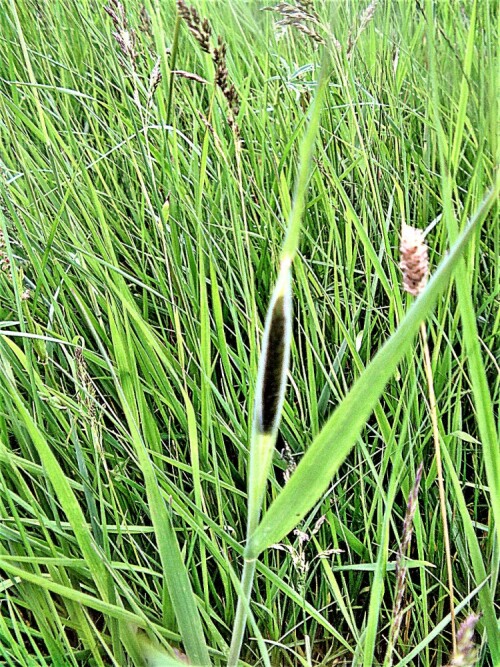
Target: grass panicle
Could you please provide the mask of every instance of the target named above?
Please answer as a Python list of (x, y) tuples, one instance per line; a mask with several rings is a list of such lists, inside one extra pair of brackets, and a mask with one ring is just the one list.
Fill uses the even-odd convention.
[(182, 0), (177, 0), (177, 7), (179, 15), (185, 22), (190, 32), (199, 44), (201, 49), (211, 56), (215, 72), (215, 84), (220, 90), (228, 105), (228, 113), (227, 120), (237, 139), (238, 151), (241, 147), (240, 130), (235, 118), (239, 112), (239, 97), (234, 84), (230, 82), (226, 59), (227, 47), (222, 37), (218, 35), (216, 46), (211, 45), (212, 29), (207, 18), (202, 19), (194, 7), (188, 5)]
[(318, 16), (314, 10), (313, 3), (311, 2), (304, 3), (300, 2), (295, 5), (284, 2), (280, 2), (273, 6), (262, 9), (270, 11), (280, 14), (283, 18), (275, 22), (274, 27), (278, 38), (282, 36), (289, 27), (296, 29), (300, 33), (308, 37), (311, 41), (317, 45), (325, 45), (325, 40), (315, 27), (321, 25)]
[(211, 43), (212, 31), (210, 24), (207, 18), (201, 18), (198, 12), (193, 6), (189, 5), (183, 0), (177, 0), (177, 10), (179, 15), (185, 22), (188, 29), (201, 48), (204, 52), (211, 55), (213, 50)]
[(352, 57), (356, 44), (364, 31), (365, 31), (367, 27), (374, 17), (380, 0), (372, 0), (372, 1), (361, 14), (359, 18), (359, 24), (355, 35), (350, 29), (347, 41), (346, 56), (348, 60)]
[(7, 253), (6, 248), (7, 245), (5, 239), (4, 232), (0, 228), (0, 270), (5, 272), (9, 271), (10, 267), (10, 259)]
[[(451, 560), (451, 550), (446, 505), (446, 494), (444, 484), (440, 436), (439, 432), (437, 408), (431, 359), (428, 342), (428, 337), (426, 323), (422, 322), (420, 331), (429, 396), (429, 408), (431, 419), (438, 481), (440, 510), (441, 516), (448, 582), (448, 593), (450, 604), (452, 639), (454, 650), (456, 646), (456, 639), (453, 582), (453, 570)], [(422, 230), (403, 224), (400, 247), (400, 266), (403, 276), (403, 289), (413, 296), (419, 296), (427, 284), (429, 273), (428, 249), (425, 239), (425, 235)]]
[(115, 30), (113, 35), (123, 54), (130, 64), (133, 69), (135, 69), (138, 56), (136, 48), (136, 35), (134, 30), (129, 27), (124, 6), (119, 0), (109, 0), (109, 5), (105, 6), (104, 11), (111, 17)]

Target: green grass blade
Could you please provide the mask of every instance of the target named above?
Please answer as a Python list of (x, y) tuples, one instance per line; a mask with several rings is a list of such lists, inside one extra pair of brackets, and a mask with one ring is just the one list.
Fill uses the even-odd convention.
[(75, 493), (42, 432), (38, 427), (24, 403), (10, 374), (11, 373), (4, 360), (2, 371), (11, 397), (39, 455), (58, 501), (67, 517), (84, 558), (93, 577), (97, 588), (104, 601), (110, 601), (109, 576), (101, 552), (92, 536), (90, 526), (86, 520)]
[[(139, 407), (142, 406), (142, 417), (145, 422), (153, 419), (146, 406), (142, 388), (139, 382), (131, 382), (131, 378), (136, 377), (133, 353), (134, 349), (129, 340), (128, 321), (122, 328), (119, 313), (115, 310), (110, 319), (112, 323), (112, 333), (118, 369), (117, 388), (122, 397), (122, 404), (131, 433), (144, 478), (149, 507), (163, 569), (163, 574), (187, 655), (193, 665), (205, 666), (211, 663), (205, 640), (200, 616), (186, 567), (184, 563), (169, 512), (162, 496), (152, 460), (139, 427)], [(150, 443), (149, 450), (153, 449), (161, 443)]]

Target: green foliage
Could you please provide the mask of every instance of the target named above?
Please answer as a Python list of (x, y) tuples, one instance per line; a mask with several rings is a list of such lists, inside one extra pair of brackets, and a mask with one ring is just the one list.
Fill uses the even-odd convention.
[[(293, 258), (293, 328), (288, 385), (260, 523), (245, 554), (258, 555), (241, 660), (250, 665), (376, 665), (384, 659), (395, 591), (394, 563), (408, 498), (420, 460), (425, 463), (408, 566), (404, 617), (394, 665), (446, 664), (451, 648), (446, 572), (425, 378), (414, 331), (427, 314), (443, 456), (458, 620), (471, 610), (484, 614), (476, 627), (480, 666), (497, 657), (500, 475), (495, 411), (498, 407), (499, 237), (494, 198), (497, 139), (494, 2), (380, 1), (365, 26), (359, 2), (314, 2), (319, 22), (306, 24), (326, 39), (325, 47), (292, 25), (278, 41), (274, 21), (284, 17), (262, 9), (265, 3), (195, 3), (199, 13), (226, 44), (227, 85), (214, 85), (214, 58), (202, 50), (171, 2), (126, 2), (128, 29), (135, 32), (135, 58), (129, 58), (113, 35), (117, 28), (98, 2), (70, 0), (42, 3), (8, 0), (0, 13), (0, 458), (0, 663), (8, 665), (165, 665), (181, 663), (225, 665), (234, 626), (247, 526), (247, 469), (262, 331), (283, 252)], [(441, 271), (415, 305), (401, 290), (397, 251), (402, 220), (422, 229), (442, 215), (428, 237), (431, 265)], [(324, 49), (332, 57), (317, 126), (308, 122)], [(460, 259), (456, 251), (466, 236), (469, 245)]]

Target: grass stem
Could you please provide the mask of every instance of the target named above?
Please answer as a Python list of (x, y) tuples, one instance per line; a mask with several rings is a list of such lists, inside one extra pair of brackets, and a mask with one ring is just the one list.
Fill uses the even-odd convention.
[(422, 322), (420, 329), (421, 341), (424, 358), (424, 366), (427, 380), (429, 397), (429, 407), (432, 427), (439, 494), (440, 509), (443, 532), (443, 537), (448, 583), (448, 589), (450, 609), (451, 627), (453, 652), (456, 652), (456, 625), (454, 603), (454, 596), (453, 573), (449, 532), (446, 507), (446, 498), (443, 474), (443, 470), (437, 412), (437, 403), (435, 393), (431, 360), (428, 343), (428, 339), (426, 323)]
[(249, 608), (253, 583), (256, 567), (256, 559), (249, 560), (245, 559), (240, 583), (241, 589), (239, 592), (238, 601), (233, 630), (227, 665), (229, 667), (237, 667), (240, 654), (250, 608)]

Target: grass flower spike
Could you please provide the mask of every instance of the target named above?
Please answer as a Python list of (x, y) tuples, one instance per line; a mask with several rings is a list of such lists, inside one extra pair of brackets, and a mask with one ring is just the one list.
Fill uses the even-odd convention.
[(473, 641), (474, 629), (479, 619), (479, 615), (470, 614), (461, 624), (457, 632), (457, 647), (452, 657), (448, 667), (474, 667), (477, 661), (478, 653)]
[(403, 275), (403, 286), (406, 291), (414, 296), (418, 296), (424, 288), (427, 283), (429, 269), (427, 245), (425, 243), (424, 234), (422, 230), (403, 224), (400, 249), (401, 257), (400, 265)]
[[(250, 448), (248, 480), (248, 507), (247, 540), (250, 539), (258, 524), (279, 426), (285, 393), (286, 381), (289, 359), (291, 335), (291, 258), (286, 254), (281, 261), (280, 270), (267, 312), (260, 357), (254, 407), (254, 415)], [(228, 660), (228, 667), (236, 667), (242, 642), (251, 590), (256, 564), (256, 559), (245, 559), (241, 582), (241, 592), (235, 620), (233, 637)]]
[[(446, 559), (453, 648), (456, 649), (453, 572), (446, 503), (446, 494), (443, 473), (437, 402), (435, 393), (431, 357), (428, 342), (428, 335), (425, 321), (422, 321), (420, 328), (424, 365), (429, 395), (429, 409), (433, 436), (442, 527), (444, 548)], [(421, 230), (403, 223), (400, 248), (400, 265), (403, 275), (403, 289), (414, 296), (419, 296), (423, 291), (427, 283), (429, 275), (428, 249), (425, 240), (425, 233)]]
[(284, 397), (290, 348), (291, 330), (291, 261), (287, 258), (282, 261), (279, 275), (268, 311), (263, 338), (263, 343), (256, 391), (254, 415), (254, 427), (259, 434), (272, 434), (277, 432)]

